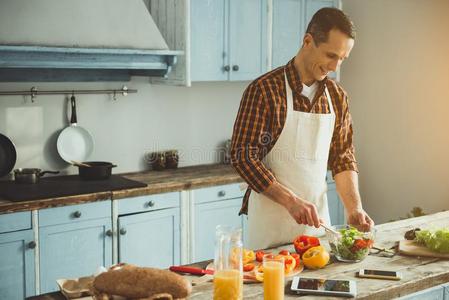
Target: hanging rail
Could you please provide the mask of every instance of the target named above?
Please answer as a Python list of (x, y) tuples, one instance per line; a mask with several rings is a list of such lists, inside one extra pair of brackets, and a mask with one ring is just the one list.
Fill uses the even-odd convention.
[(17, 95), (30, 96), (33, 103), (38, 95), (65, 95), (88, 94), (112, 94), (115, 101), (117, 95), (126, 96), (131, 93), (137, 93), (137, 89), (129, 89), (125, 86), (123, 86), (122, 89), (115, 89), (93, 90), (75, 90), (77, 89), (69, 90), (45, 90), (39, 91), (36, 87), (32, 87), (29, 91), (0, 91), (0, 96)]

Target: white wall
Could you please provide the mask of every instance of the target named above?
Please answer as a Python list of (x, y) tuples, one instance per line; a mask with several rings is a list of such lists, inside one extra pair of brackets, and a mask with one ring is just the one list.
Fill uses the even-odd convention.
[[(148, 169), (143, 156), (149, 151), (169, 149), (179, 149), (181, 166), (218, 162), (219, 158), (217, 153), (222, 142), (231, 137), (233, 125), (243, 91), (248, 82), (231, 83), (227, 82), (194, 83), (192, 88), (150, 85), (147, 79), (135, 78), (126, 86), (138, 89), (138, 93), (119, 98), (116, 102), (106, 95), (78, 95), (77, 100), (78, 124), (89, 130), (93, 136), (95, 143), (95, 149), (91, 159), (111, 161), (119, 165), (113, 172), (127, 172)], [(56, 141), (58, 134), (69, 122), (67, 101), (62, 95), (38, 96), (36, 103), (31, 103), (29, 97), (15, 96), (0, 96), (0, 132), (9, 136), (16, 144), (19, 158), (16, 167), (39, 167), (45, 169), (55, 169), (70, 173), (77, 172), (76, 168), (67, 165), (56, 152)], [(0, 90), (29, 90), (33, 85), (41, 89), (88, 89), (121, 88), (122, 83), (0, 83)]]
[(362, 197), (366, 208), (378, 223), (403, 216), (414, 206), (420, 206), (427, 212), (433, 212), (449, 208), (449, 33), (449, 0), (432, 0), (428, 1), (416, 0), (343, 0), (344, 11), (352, 17), (357, 29), (357, 36), (355, 46), (348, 61), (343, 64), (341, 75), (343, 85), (350, 95), (355, 134), (355, 141), (360, 170), (360, 180)]

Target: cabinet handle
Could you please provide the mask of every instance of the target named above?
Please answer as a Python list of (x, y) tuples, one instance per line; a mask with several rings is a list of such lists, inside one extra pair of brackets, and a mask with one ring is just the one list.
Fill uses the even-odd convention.
[(34, 249), (36, 246), (36, 242), (34, 241), (32, 241), (28, 243), (28, 248), (30, 249)]
[(224, 67), (224, 71), (229, 72), (230, 71), (230, 67), (231, 66), (227, 65), (225, 66)]
[(226, 194), (227, 193), (223, 190), (222, 190), (218, 192), (218, 196), (220, 197), (224, 197)]
[(155, 205), (154, 201), (149, 201), (147, 204), (148, 207), (153, 207)]
[(234, 71), (238, 71), (239, 70), (239, 66), (237, 65), (233, 65), (232, 70)]
[(76, 218), (80, 218), (82, 214), (80, 211), (76, 211), (73, 213), (73, 217)]
[(113, 234), (112, 230), (108, 229), (110, 230), (107, 230), (105, 234), (107, 235), (105, 236), (111, 237)]
[(121, 228), (119, 232), (121, 236), (122, 235), (124, 235), (128, 232), (127, 231), (125, 228)]

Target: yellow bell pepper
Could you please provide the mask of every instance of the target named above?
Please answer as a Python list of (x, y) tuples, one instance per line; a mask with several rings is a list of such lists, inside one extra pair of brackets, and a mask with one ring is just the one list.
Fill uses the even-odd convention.
[(323, 246), (317, 246), (309, 249), (303, 254), (302, 259), (303, 263), (307, 268), (312, 269), (317, 269), (325, 267), (329, 261), (330, 257), (329, 253), (326, 250)]

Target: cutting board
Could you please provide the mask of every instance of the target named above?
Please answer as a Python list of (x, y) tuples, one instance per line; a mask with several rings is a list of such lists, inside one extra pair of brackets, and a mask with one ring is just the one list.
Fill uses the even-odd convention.
[(417, 244), (415, 241), (411, 240), (401, 240), (399, 243), (399, 253), (406, 255), (415, 256), (431, 257), (440, 258), (444, 258), (449, 259), (449, 253), (441, 253), (435, 252), (431, 250), (424, 246)]

